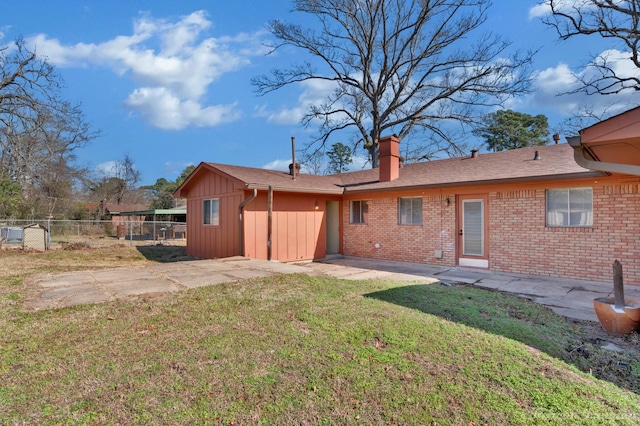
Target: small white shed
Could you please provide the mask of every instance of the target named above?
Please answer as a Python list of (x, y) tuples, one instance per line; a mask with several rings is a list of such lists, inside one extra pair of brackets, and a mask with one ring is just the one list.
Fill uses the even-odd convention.
[(35, 223), (25, 226), (23, 229), (23, 234), (22, 239), (23, 245), (23, 249), (26, 249), (44, 251), (48, 250), (49, 246), (49, 237), (47, 228), (41, 225)]

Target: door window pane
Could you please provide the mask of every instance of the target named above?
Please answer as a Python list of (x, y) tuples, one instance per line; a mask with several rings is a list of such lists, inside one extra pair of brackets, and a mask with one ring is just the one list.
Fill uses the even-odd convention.
[(471, 201), (464, 200), (463, 203), (463, 255), (484, 256), (484, 247), (483, 234), (484, 230), (483, 221), (483, 203), (481, 200)]

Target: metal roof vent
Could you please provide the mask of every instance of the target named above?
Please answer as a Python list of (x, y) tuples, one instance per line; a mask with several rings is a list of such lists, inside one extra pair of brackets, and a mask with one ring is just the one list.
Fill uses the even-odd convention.
[(539, 151), (536, 150), (534, 156), (534, 160), (536, 160), (536, 161), (541, 159), (539, 152)]

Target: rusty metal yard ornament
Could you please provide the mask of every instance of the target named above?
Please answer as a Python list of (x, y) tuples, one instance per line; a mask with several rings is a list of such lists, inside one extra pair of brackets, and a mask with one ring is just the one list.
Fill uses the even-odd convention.
[(609, 334), (621, 336), (640, 330), (640, 301), (629, 299), (625, 299), (624, 294), (622, 266), (617, 259), (613, 264), (614, 298), (596, 298), (593, 303), (596, 314), (604, 330)]

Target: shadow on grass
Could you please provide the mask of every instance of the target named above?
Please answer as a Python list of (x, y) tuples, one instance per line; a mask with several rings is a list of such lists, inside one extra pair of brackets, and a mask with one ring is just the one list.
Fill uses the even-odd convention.
[(521, 342), (573, 365), (585, 372), (591, 372), (594, 376), (640, 394), (640, 385), (637, 378), (632, 372), (632, 367), (640, 366), (640, 355), (635, 351), (620, 353), (605, 350), (600, 347), (602, 333), (592, 325), (571, 320), (556, 314), (546, 307), (515, 296), (466, 285), (419, 284), (393, 288), (364, 295), (367, 297), (417, 310), (451, 321)]
[(137, 250), (147, 259), (153, 261), (161, 263), (165, 263), (195, 260), (202, 260), (199, 258), (187, 255), (185, 246), (154, 245), (155, 246), (136, 246)]

